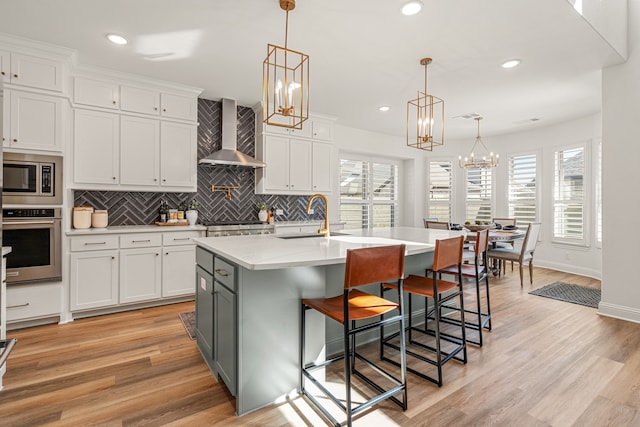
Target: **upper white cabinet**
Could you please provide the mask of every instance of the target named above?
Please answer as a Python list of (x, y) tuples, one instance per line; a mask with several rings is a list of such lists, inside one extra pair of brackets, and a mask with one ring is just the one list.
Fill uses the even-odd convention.
[(120, 94), (121, 100), (120, 107), (122, 111), (126, 111), (147, 114), (158, 115), (160, 111), (160, 91), (137, 87), (121, 85), (120, 90)]
[(118, 109), (120, 106), (120, 101), (119, 86), (118, 82), (111, 80), (106, 80), (83, 77), (74, 77), (74, 103), (111, 109)]
[(159, 159), (160, 153), (160, 124), (158, 120), (123, 115), (120, 119), (120, 156), (121, 184), (138, 185), (158, 185), (160, 176), (160, 163)]
[(161, 95), (161, 116), (168, 118), (172, 118), (193, 121), (197, 121), (197, 100), (192, 96), (185, 96), (162, 92)]
[(162, 121), (161, 126), (160, 153), (161, 167), (161, 187), (190, 187), (195, 193), (197, 185), (197, 128), (193, 125)]
[(259, 113), (256, 118), (258, 136), (256, 140), (256, 157), (265, 162), (267, 167), (256, 169), (256, 194), (293, 194), (301, 195), (312, 194), (317, 192), (328, 193), (332, 192), (333, 156), (333, 147), (331, 143), (333, 136), (333, 120), (313, 117), (304, 123), (302, 130), (291, 129), (275, 126), (269, 126), (262, 124)]
[(88, 110), (76, 109), (74, 113), (74, 146), (73, 151), (74, 179), (75, 183), (90, 184), (115, 185), (119, 183), (119, 131), (120, 123), (118, 114)]
[(63, 61), (36, 56), (2, 50), (0, 53), (0, 75), (5, 83), (33, 88), (42, 89), (57, 92), (64, 92), (65, 65)]
[(37, 93), (6, 89), (2, 100), (3, 104), (3, 125), (2, 134), (4, 147), (53, 151), (62, 151), (63, 103), (63, 98)]

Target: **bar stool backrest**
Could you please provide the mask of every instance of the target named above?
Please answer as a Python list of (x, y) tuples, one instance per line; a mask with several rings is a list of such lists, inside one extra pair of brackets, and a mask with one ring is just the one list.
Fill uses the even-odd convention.
[(436, 272), (444, 268), (457, 265), (462, 262), (463, 247), (464, 237), (462, 236), (452, 238), (436, 240), (433, 267), (432, 271)]
[(486, 229), (477, 232), (475, 248), (475, 254), (477, 257), (488, 250), (489, 239), (488, 235), (490, 230)]
[(345, 272), (344, 289), (348, 289), (359, 286), (388, 281), (395, 281), (404, 277), (404, 261), (406, 245), (397, 245), (355, 249), (347, 250)]

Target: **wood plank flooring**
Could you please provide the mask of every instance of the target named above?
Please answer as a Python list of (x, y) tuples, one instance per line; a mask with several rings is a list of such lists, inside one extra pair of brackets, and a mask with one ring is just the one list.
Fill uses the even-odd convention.
[[(527, 284), (521, 290), (517, 270), (505, 276), (491, 279), (493, 331), (485, 334), (485, 345), (481, 348), (470, 346), (468, 365), (451, 362), (444, 366), (444, 386), (440, 388), (409, 375), (409, 408), (405, 413), (390, 402), (385, 402), (357, 419), (354, 425), (425, 426), (636, 426), (640, 425), (640, 325), (598, 316), (595, 309), (531, 295)], [(212, 377), (193, 342), (188, 338), (178, 317), (178, 313), (193, 310), (193, 302), (83, 319), (64, 325), (49, 325), (8, 332), (8, 336), (20, 339), (11, 356), (0, 397), (0, 426), (83, 426), (90, 425), (113, 426), (184, 426), (232, 425), (243, 426), (328, 425), (305, 400), (296, 396), (240, 418), (234, 416), (234, 401), (225, 388)], [(533, 289), (557, 281), (599, 287), (599, 280), (536, 268)]]

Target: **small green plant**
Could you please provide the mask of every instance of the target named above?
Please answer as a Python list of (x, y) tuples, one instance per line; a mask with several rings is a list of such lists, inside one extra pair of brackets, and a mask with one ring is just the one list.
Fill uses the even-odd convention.
[(195, 199), (193, 199), (188, 203), (187, 210), (198, 210), (200, 206), (198, 201)]
[(259, 210), (267, 210), (269, 209), (269, 205), (265, 202), (263, 201), (261, 201), (256, 204), (256, 208)]

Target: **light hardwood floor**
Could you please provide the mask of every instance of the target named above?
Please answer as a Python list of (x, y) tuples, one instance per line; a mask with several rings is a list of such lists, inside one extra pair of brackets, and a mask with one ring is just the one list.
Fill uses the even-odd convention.
[[(531, 295), (527, 292), (558, 280), (598, 288), (599, 280), (536, 268), (533, 287), (520, 288), (517, 270), (501, 278), (491, 278), (493, 331), (485, 334), (485, 347), (469, 346), (469, 364), (448, 363), (444, 368), (444, 386), (440, 388), (409, 375), (409, 406), (406, 413), (387, 401), (355, 420), (355, 425), (448, 426), (488, 425), (519, 426), (640, 426), (640, 325), (598, 316), (595, 309)], [(84, 319), (65, 325), (50, 325), (9, 332), (19, 341), (9, 361), (4, 390), (0, 392), (0, 426), (66, 425), (70, 426), (98, 425), (113, 426), (152, 425), (193, 426), (218, 425), (276, 426), (293, 425), (327, 425), (303, 398), (295, 397), (240, 418), (234, 417), (234, 403), (224, 387), (211, 376), (192, 340), (188, 339), (177, 313), (193, 310), (193, 302)]]

